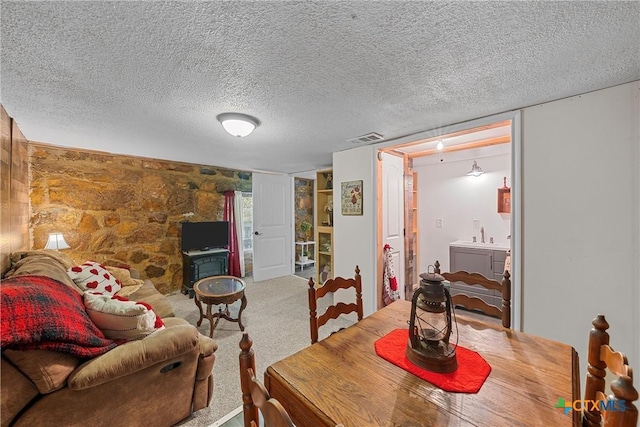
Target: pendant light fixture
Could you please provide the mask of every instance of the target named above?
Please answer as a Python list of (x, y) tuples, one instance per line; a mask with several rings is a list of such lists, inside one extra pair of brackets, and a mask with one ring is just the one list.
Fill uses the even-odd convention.
[(439, 140), (436, 147), (437, 151), (438, 160), (441, 162), (445, 161), (444, 160), (444, 156), (443, 151), (444, 147), (443, 140)]
[(477, 163), (474, 159), (473, 164), (471, 170), (465, 175), (477, 177), (483, 174), (484, 172), (477, 164)]
[(233, 136), (240, 137), (245, 137), (249, 135), (260, 125), (260, 121), (256, 118), (252, 116), (240, 113), (222, 113), (217, 116), (217, 120), (221, 123), (224, 129)]

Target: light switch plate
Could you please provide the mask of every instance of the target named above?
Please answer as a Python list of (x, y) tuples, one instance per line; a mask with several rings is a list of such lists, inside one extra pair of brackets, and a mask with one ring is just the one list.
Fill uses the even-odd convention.
[(441, 218), (437, 218), (436, 221), (436, 228), (442, 228), (443, 226), (443, 219)]
[(479, 229), (480, 227), (480, 220), (478, 219), (473, 219), (473, 229)]

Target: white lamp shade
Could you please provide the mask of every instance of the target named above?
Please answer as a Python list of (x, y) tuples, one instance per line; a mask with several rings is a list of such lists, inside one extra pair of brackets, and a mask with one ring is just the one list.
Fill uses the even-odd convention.
[(224, 113), (217, 116), (217, 118), (227, 132), (233, 136), (241, 137), (245, 137), (252, 133), (260, 123), (260, 122), (257, 118), (247, 115), (239, 113)]
[(62, 233), (50, 233), (46, 244), (44, 249), (57, 250), (62, 249), (66, 249), (71, 248), (65, 240)]

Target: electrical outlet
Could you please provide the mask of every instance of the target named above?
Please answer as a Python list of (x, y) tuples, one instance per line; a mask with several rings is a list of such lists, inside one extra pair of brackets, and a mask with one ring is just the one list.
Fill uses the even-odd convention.
[(436, 228), (442, 228), (443, 226), (443, 222), (442, 218), (437, 218), (436, 221)]
[(473, 219), (473, 229), (479, 229), (480, 227), (480, 220), (478, 219)]

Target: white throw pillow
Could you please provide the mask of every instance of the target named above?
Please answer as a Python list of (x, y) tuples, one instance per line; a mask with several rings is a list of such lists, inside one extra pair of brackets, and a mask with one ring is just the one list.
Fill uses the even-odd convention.
[(88, 261), (80, 265), (68, 268), (67, 272), (76, 285), (85, 291), (98, 292), (104, 294), (113, 295), (121, 289), (121, 283), (102, 265), (96, 262)]
[(116, 295), (102, 295), (91, 292), (84, 292), (84, 302), (87, 313), (96, 326), (100, 329), (107, 338), (117, 340), (133, 340), (143, 338), (156, 331), (164, 329), (164, 324), (161, 318), (157, 316), (148, 303), (132, 301)]

